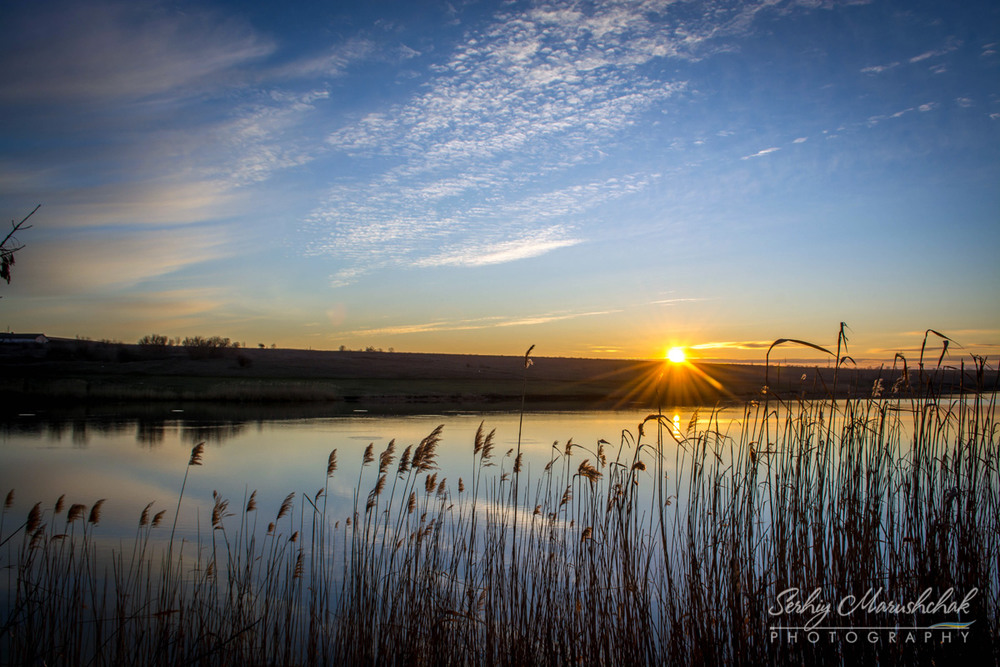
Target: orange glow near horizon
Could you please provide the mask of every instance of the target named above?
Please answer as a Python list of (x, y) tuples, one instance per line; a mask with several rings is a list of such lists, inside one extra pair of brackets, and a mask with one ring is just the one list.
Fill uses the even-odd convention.
[(671, 347), (667, 352), (665, 356), (668, 361), (677, 364), (684, 363), (686, 360), (686, 354), (683, 347)]

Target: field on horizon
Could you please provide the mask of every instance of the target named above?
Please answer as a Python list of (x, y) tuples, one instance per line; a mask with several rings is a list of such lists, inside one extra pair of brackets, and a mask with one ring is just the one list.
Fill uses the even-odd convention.
[[(831, 395), (861, 397), (869, 395), (877, 381), (890, 388), (903, 377), (906, 358), (874, 369), (822, 364), (790, 366), (763, 358), (759, 364), (719, 364), (696, 361), (535, 358), (531, 374), (524, 378), (520, 357), (508, 356), (419, 354), (415, 353), (252, 349), (205, 349), (176, 346), (128, 345), (56, 339), (43, 346), (19, 348), (11, 345), (0, 351), (0, 392), (6, 405), (22, 410), (50, 409), (56, 405), (107, 402), (214, 402), (275, 404), (320, 403), (378, 410), (413, 410), (422, 405), (491, 406), (495, 409), (517, 409), (522, 392), (530, 396), (529, 408), (600, 409), (650, 406), (658, 400), (674, 405), (737, 404), (759, 395), (765, 385), (779, 397), (817, 398)], [(938, 353), (930, 350), (909, 363), (935, 371), (921, 376), (934, 379), (936, 392), (955, 392), (996, 381), (997, 371), (986, 369), (984, 378), (976, 378), (975, 359), (930, 358)]]

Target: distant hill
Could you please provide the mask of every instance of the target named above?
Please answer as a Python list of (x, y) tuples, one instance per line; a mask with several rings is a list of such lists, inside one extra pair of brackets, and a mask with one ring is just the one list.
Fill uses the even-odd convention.
[(524, 390), (528, 408), (626, 408), (739, 402), (762, 395), (765, 385), (771, 396), (784, 399), (836, 396), (868, 397), (875, 392), (887, 397), (905, 387), (951, 393), (981, 386), (996, 390), (997, 371), (986, 371), (980, 378), (971, 368), (920, 370), (911, 368), (906, 379), (900, 369), (842, 369), (836, 379), (833, 368), (702, 363), (674, 365), (660, 360), (624, 360), (534, 357), (532, 367), (525, 369), (523, 356), (506, 356), (270, 349), (196, 348), (177, 346), (146, 346), (52, 338), (46, 343), (0, 345), (0, 395), (7, 404), (37, 401), (187, 401), (396, 403), (448, 403), (517, 408)]

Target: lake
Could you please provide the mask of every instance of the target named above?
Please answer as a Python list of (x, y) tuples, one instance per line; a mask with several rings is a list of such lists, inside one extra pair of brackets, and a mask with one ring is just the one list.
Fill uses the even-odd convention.
[[(495, 441), (501, 469), (509, 472), (517, 446), (520, 414), (511, 412), (416, 414), (397, 416), (359, 412), (348, 415), (250, 419), (243, 415), (228, 419), (226, 410), (212, 412), (194, 408), (195, 415), (151, 405), (142, 417), (116, 415), (107, 411), (68, 417), (23, 414), (0, 425), (0, 494), (15, 490), (14, 503), (7, 511), (14, 516), (24, 516), (37, 501), (49, 507), (64, 493), (66, 503), (80, 503), (89, 506), (103, 497), (100, 534), (131, 537), (142, 509), (152, 501), (154, 512), (168, 508), (171, 520), (192, 447), (201, 442), (207, 443), (202, 466), (191, 469), (178, 529), (190, 536), (212, 511), (214, 490), (238, 506), (255, 490), (258, 506), (276, 511), (288, 493), (313, 495), (325, 486), (328, 457), (333, 448), (338, 450), (339, 469), (329, 487), (330, 516), (349, 516), (361, 471), (361, 488), (367, 490), (376, 482), (376, 465), (361, 466), (364, 449), (372, 443), (376, 455), (395, 439), (398, 457), (407, 445), (416, 445), (438, 425), (444, 425), (438, 456), (438, 476), (454, 484), (471, 476), (474, 435), (482, 422), (486, 431), (496, 429)], [(648, 411), (530, 412), (525, 414), (520, 438), (527, 479), (540, 472), (551, 459), (554, 443), (562, 450), (572, 438), (574, 466), (587, 457), (593, 461), (602, 438), (612, 459), (627, 429), (634, 436)], [(700, 425), (690, 422), (696, 412), (703, 430), (712, 408), (688, 408), (663, 411), (670, 428), (680, 432)], [(724, 430), (743, 417), (743, 407), (721, 410), (713, 417)]]
[[(767, 396), (739, 407), (637, 411), (527, 412), (474, 413), (441, 409), (435, 414), (328, 413), (319, 405), (284, 411), (246, 406), (220, 414), (203, 405), (14, 415), (0, 425), (0, 493), (16, 490), (3, 512), (0, 595), (7, 636), (0, 639), (0, 662), (117, 662), (236, 664), (350, 664), (392, 662), (494, 664), (541, 653), (551, 662), (682, 664), (912, 664), (991, 655), (999, 640), (1000, 456), (996, 395), (924, 398), (895, 394), (891, 400), (783, 401)], [(821, 637), (813, 607), (791, 603), (809, 595), (826, 602), (879, 598), (905, 606), (854, 605), (848, 618), (829, 618)], [(929, 597), (946, 601), (926, 608), (915, 602)], [(523, 465), (515, 475), (519, 430)], [(159, 526), (147, 523), (154, 512), (164, 512)]]

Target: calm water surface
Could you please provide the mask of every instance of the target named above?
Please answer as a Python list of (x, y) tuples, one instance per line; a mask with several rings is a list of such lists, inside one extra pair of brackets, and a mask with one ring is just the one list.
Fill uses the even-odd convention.
[[(106, 539), (132, 538), (142, 509), (151, 502), (153, 512), (167, 510), (164, 523), (170, 526), (192, 447), (205, 441), (204, 465), (190, 468), (178, 525), (179, 535), (191, 538), (210, 524), (214, 490), (230, 501), (231, 510), (238, 514), (249, 494), (256, 490), (260, 522), (271, 521), (286, 495), (295, 492), (298, 507), (302, 496), (313, 498), (327, 484), (328, 517), (350, 517), (356, 489), (360, 489), (361, 503), (376, 481), (378, 455), (395, 439), (396, 449), (393, 470), (406, 446), (417, 444), (439, 425), (445, 426), (437, 457), (438, 475), (454, 493), (461, 477), (468, 485), (472, 472), (474, 435), (482, 422), (487, 432), (495, 428), (495, 464), (486, 474), (497, 479), (511, 470), (518, 439), (520, 414), (513, 412), (449, 412), (400, 416), (375, 415), (361, 411), (346, 415), (322, 416), (292, 408), (286, 413), (269, 411), (265, 417), (253, 417), (255, 408), (215, 413), (200, 405), (181, 411), (156, 405), (125, 417), (112, 411), (64, 416), (36, 414), (11, 415), (0, 421), (0, 495), (14, 489), (14, 502), (5, 513), (4, 536), (20, 523), (34, 504), (41, 501), (49, 522), (57, 499), (65, 493), (67, 505), (78, 502), (89, 507), (99, 499), (105, 499), (98, 533)], [(638, 426), (651, 411), (616, 411), (530, 412), (524, 415), (520, 441), (526, 464), (520, 481), (529, 494), (548, 463), (573, 439), (572, 458), (560, 458), (560, 473), (567, 479), (584, 458), (596, 459), (599, 439), (606, 440), (605, 455), (613, 462), (625, 441), (620, 460), (631, 462)], [(676, 446), (668, 431), (682, 440), (687, 433), (713, 429), (738, 441), (743, 428), (744, 406), (714, 410), (710, 407), (663, 409), (666, 473), (671, 478)], [(326, 462), (332, 449), (338, 452), (339, 469), (327, 483)], [(902, 430), (907, 431), (906, 402), (895, 404)], [(372, 443), (376, 462), (362, 467), (362, 452)], [(653, 423), (647, 425), (644, 442), (655, 444), (657, 434)], [(952, 401), (942, 401), (939, 410), (954, 408)], [(771, 440), (760, 433), (751, 435), (756, 440)], [(651, 449), (642, 454), (648, 465)]]
[[(29, 414), (9, 418), (0, 425), (0, 495), (15, 489), (14, 505), (6, 512), (8, 523), (21, 520), (35, 503), (41, 501), (48, 521), (57, 498), (65, 493), (67, 503), (90, 505), (104, 497), (99, 533), (106, 538), (127, 538), (133, 535), (141, 510), (152, 501), (154, 511), (167, 510), (164, 523), (170, 525), (192, 447), (199, 442), (207, 443), (202, 466), (190, 468), (178, 530), (189, 538), (209, 524), (214, 490), (230, 501), (232, 508), (242, 508), (246, 497), (256, 489), (261, 521), (270, 521), (289, 492), (312, 497), (325, 486), (328, 455), (337, 448), (339, 469), (330, 480), (328, 491), (329, 516), (350, 516), (355, 488), (366, 494), (377, 479), (377, 456), (394, 439), (397, 459), (407, 445), (416, 445), (439, 424), (445, 425), (438, 453), (439, 474), (453, 490), (461, 477), (468, 483), (473, 466), (472, 449), (477, 428), (495, 429), (496, 467), (488, 472), (498, 477), (513, 466), (513, 456), (504, 456), (518, 445), (519, 413), (457, 413), (391, 416), (357, 413), (350, 416), (258, 419), (192, 418), (185, 412), (162, 410), (163, 417), (121, 418), (113, 415), (53, 418)], [(595, 459), (599, 439), (607, 440), (606, 455), (614, 461), (626, 429), (633, 438), (648, 411), (534, 412), (525, 414), (520, 442), (527, 466), (521, 478), (536, 479), (556, 451), (562, 451), (570, 438), (575, 444), (571, 461), (573, 468), (585, 458)], [(743, 407), (716, 412), (720, 430), (738, 433)], [(693, 408), (663, 411), (668, 420), (680, 432), (692, 425)], [(373, 443), (376, 463), (361, 467), (363, 451)], [(701, 408), (695, 417), (700, 429), (706, 428), (711, 408)], [(656, 437), (650, 425), (645, 441)]]

